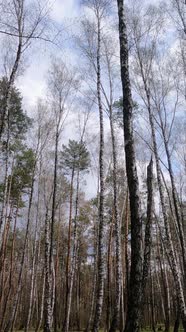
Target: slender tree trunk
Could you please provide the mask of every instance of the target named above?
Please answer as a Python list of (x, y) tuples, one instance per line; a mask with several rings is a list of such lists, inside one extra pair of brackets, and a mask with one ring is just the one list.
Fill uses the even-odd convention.
[[(169, 291), (168, 278), (165, 263), (165, 257), (164, 248), (161, 242), (161, 252), (160, 254), (159, 244), (158, 247), (158, 255), (160, 267), (162, 281), (163, 287), (163, 291), (164, 295), (163, 298), (164, 302), (165, 320), (165, 332), (169, 332), (170, 328), (170, 295)], [(162, 262), (163, 259), (163, 264)]]
[(176, 314), (176, 319), (174, 324), (174, 328), (173, 332), (179, 332), (180, 320), (180, 316), (179, 309)]
[(44, 304), (45, 288), (45, 269), (43, 275), (43, 280), (42, 293), (41, 302), (40, 309), (40, 313), (39, 320), (37, 326), (35, 330), (35, 332), (39, 332), (40, 331), (41, 323), (42, 325), (43, 316), (44, 308)]
[(128, 247), (128, 243), (129, 225), (130, 212), (129, 203), (129, 193), (127, 189), (126, 200), (126, 208), (124, 222), (124, 269), (125, 267), (124, 272), (124, 299), (125, 315), (127, 311), (127, 306), (129, 290), (129, 260)]
[(134, 148), (133, 125), (132, 117), (133, 107), (129, 74), (128, 55), (128, 44), (126, 23), (124, 13), (124, 5), (123, 0), (117, 0), (118, 7), (119, 27), (120, 51), (121, 75), (123, 94), (123, 110), (124, 132), (126, 167), (128, 186), (129, 190), (131, 219), (131, 266), (130, 281), (127, 314), (125, 332), (139, 332), (140, 326), (140, 310), (142, 291), (142, 224), (140, 206), (139, 186), (136, 165), (136, 161)]
[(154, 291), (153, 278), (151, 270), (150, 272), (150, 300), (151, 312), (151, 316), (152, 328), (153, 332), (156, 332), (156, 328), (155, 315), (155, 311), (154, 296)]
[(92, 288), (91, 303), (90, 312), (88, 321), (87, 326), (85, 332), (89, 332), (91, 329), (92, 324), (93, 320), (94, 309), (95, 305), (96, 288), (97, 280), (97, 257), (98, 251), (97, 236), (97, 232), (96, 225), (94, 230), (95, 232), (95, 237), (94, 256), (93, 273), (93, 281)]
[(108, 99), (104, 89), (102, 85), (101, 85), (103, 93), (105, 97), (108, 107), (109, 111), (109, 115), (111, 135), (112, 148), (113, 170), (113, 198), (114, 212), (115, 230), (116, 252), (116, 287), (114, 304), (112, 322), (111, 320), (111, 327), (109, 322), (108, 324), (110, 332), (114, 332), (117, 328), (119, 324), (120, 312), (121, 295), (122, 279), (121, 256), (121, 225), (119, 216), (118, 205), (118, 191), (117, 187), (118, 183), (117, 178), (117, 157), (116, 144), (114, 124), (113, 117), (113, 88), (111, 70), (111, 63), (107, 51), (106, 53), (106, 58), (108, 69), (109, 82), (110, 88), (110, 98)]
[(104, 175), (104, 163), (103, 159), (104, 155), (104, 133), (103, 112), (101, 96), (101, 77), (100, 58), (101, 52), (100, 54), (101, 48), (101, 20), (98, 12), (97, 23), (97, 95), (99, 111), (100, 125), (100, 138), (99, 161), (99, 174), (100, 184), (99, 207), (99, 221), (98, 240), (98, 244), (97, 281), (97, 290), (95, 307), (95, 311), (93, 327), (93, 332), (98, 332), (99, 330), (102, 311), (103, 304), (104, 290), (105, 269), (104, 234)]
[(54, 332), (57, 332), (57, 328), (58, 324), (57, 315), (58, 310), (57, 305), (57, 295), (58, 291), (57, 287), (58, 281), (59, 263), (59, 255), (60, 237), (60, 228), (61, 212), (59, 207), (59, 220), (58, 224), (57, 239), (56, 259), (55, 264), (55, 295), (54, 312)]
[[(81, 261), (79, 255), (77, 254), (78, 257), (76, 261), (77, 269), (76, 286), (76, 317), (77, 331), (80, 331), (81, 329), (80, 311), (81, 295), (81, 281), (80, 277), (81, 269)], [(76, 246), (78, 247), (78, 245)], [(77, 249), (78, 252), (78, 248)]]
[(161, 304), (161, 309), (162, 313), (161, 314), (161, 318), (162, 316), (165, 323), (166, 321), (166, 317), (164, 303), (164, 296), (163, 296), (161, 287), (160, 282), (159, 270), (157, 271), (156, 269), (156, 278), (159, 292), (160, 296)]
[(10, 225), (12, 217), (12, 211), (13, 209), (10, 205), (10, 209), (8, 217), (7, 214), (7, 210), (6, 212), (5, 221), (5, 225), (4, 229), (3, 238), (0, 255), (0, 272), (2, 289), (1, 290), (1, 304), (2, 304), (4, 297), (4, 293), (5, 285), (4, 280), (5, 282), (5, 268), (6, 258), (7, 246), (8, 238), (10, 227)]
[(67, 314), (68, 307), (69, 289), (69, 272), (70, 266), (71, 248), (71, 242), (72, 224), (72, 216), (73, 198), (73, 189), (74, 175), (75, 171), (73, 167), (71, 176), (70, 193), (70, 202), (69, 219), (68, 236), (68, 249), (67, 253), (66, 270), (66, 292), (65, 309), (65, 319), (63, 325), (63, 329), (65, 329)]
[(52, 271), (51, 272), (51, 327), (53, 324), (54, 313), (55, 299), (55, 279), (56, 281), (55, 276), (55, 270), (54, 259), (52, 256), (51, 267)]
[(166, 318), (165, 323), (165, 332), (169, 332), (170, 328), (170, 313), (171, 315), (170, 308), (171, 310), (170, 305), (170, 297), (168, 281), (167, 273), (165, 265), (164, 265), (165, 281), (165, 287), (164, 285), (166, 293), (165, 300), (165, 314)]
[(119, 215), (118, 210), (118, 203), (117, 182), (117, 155), (116, 148), (115, 135), (113, 122), (112, 105), (110, 105), (110, 118), (111, 136), (112, 144), (113, 166), (113, 179), (114, 201), (114, 214), (115, 228), (116, 250), (116, 281), (115, 300), (113, 312), (114, 312), (110, 328), (110, 332), (115, 332), (118, 327), (119, 323), (120, 310), (121, 292), (121, 286), (122, 282), (121, 277), (122, 273), (121, 272), (121, 227)]
[(107, 331), (111, 330), (110, 329), (111, 308), (111, 273), (112, 255), (112, 244), (113, 228), (114, 214), (112, 211), (112, 216), (110, 228), (109, 235), (108, 247), (107, 262), (107, 304), (106, 319), (106, 323)]
[(148, 193), (147, 202), (147, 218), (145, 230), (145, 241), (144, 256), (143, 269), (142, 288), (144, 294), (146, 283), (149, 274), (150, 262), (151, 255), (152, 235), (152, 229), (153, 209), (153, 161), (151, 157), (151, 160), (147, 168), (147, 189)]
[(50, 263), (50, 243), (51, 245), (50, 238), (50, 226), (48, 214), (48, 209), (46, 213), (45, 224), (45, 283), (44, 302), (44, 332), (51, 332), (52, 318), (51, 300), (52, 284), (51, 278)]
[(67, 307), (67, 314), (65, 318), (64, 331), (64, 332), (68, 332), (69, 330), (69, 326), (71, 307), (72, 299), (72, 295), (74, 280), (75, 271), (77, 256), (77, 218), (78, 212), (79, 194), (79, 170), (78, 168), (77, 177), (76, 198), (75, 208), (74, 225), (73, 244), (73, 246), (72, 263), (71, 266), (70, 278), (69, 293)]
[(50, 232), (50, 248), (49, 267), (51, 290), (50, 294), (51, 296), (51, 308), (50, 310), (52, 315), (50, 323), (52, 327), (53, 314), (53, 310), (55, 306), (55, 273), (53, 257), (54, 245), (54, 228), (55, 224), (56, 208), (56, 203), (57, 187), (57, 183), (58, 177), (57, 179), (58, 173), (57, 175), (58, 169), (58, 155), (59, 135), (59, 129), (61, 118), (62, 112), (60, 108), (60, 111), (59, 116), (56, 128), (55, 143), (55, 147), (54, 168), (53, 186), (52, 207), (51, 223)]
[[(39, 186), (38, 190), (37, 203), (37, 209), (36, 220), (34, 237), (33, 252), (32, 266), (31, 273), (30, 293), (29, 303), (28, 314), (25, 327), (25, 332), (27, 332), (29, 328), (31, 317), (33, 303), (34, 291), (34, 287), (36, 264), (36, 258), (37, 244), (38, 226), (39, 215), (40, 199), (40, 180), (38, 186)], [(41, 173), (41, 164), (40, 166), (40, 171)], [(40, 174), (39, 175), (39, 180), (40, 178)]]
[(60, 118), (59, 118), (56, 131), (55, 144), (55, 151), (54, 170), (53, 187), (52, 206), (51, 224), (50, 243), (50, 270), (52, 271), (53, 250), (54, 245), (53, 243), (54, 241), (54, 227), (55, 223), (56, 205), (56, 200), (57, 182), (57, 178), (58, 160), (58, 153), (59, 135), (59, 130)]
[[(9, 200), (11, 190), (12, 176), (12, 172), (11, 174), (10, 183), (8, 183), (8, 176), (9, 162), (9, 158), (10, 150), (9, 152), (10, 146), (10, 137), (9, 118), (9, 111), (8, 114), (8, 126), (7, 130), (6, 147), (6, 152), (5, 169), (4, 188), (4, 193), (2, 209), (0, 221), (0, 248), (2, 247), (2, 243), (3, 239), (2, 240), (3, 234), (3, 233), (6, 222), (7, 211)], [(13, 169), (14, 161), (13, 159), (12, 166), (12, 171), (13, 173)]]

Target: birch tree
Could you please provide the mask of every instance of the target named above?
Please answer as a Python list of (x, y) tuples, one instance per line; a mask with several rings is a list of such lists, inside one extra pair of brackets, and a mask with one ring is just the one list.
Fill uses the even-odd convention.
[(96, 72), (97, 98), (99, 113), (100, 137), (99, 148), (99, 181), (100, 185), (99, 200), (99, 231), (98, 240), (97, 273), (97, 293), (95, 307), (96, 305), (93, 327), (93, 331), (98, 331), (102, 312), (104, 292), (105, 265), (104, 240), (104, 159), (104, 134), (103, 111), (101, 91), (101, 25), (104, 17), (108, 9), (109, 1), (95, 0), (90, 2), (84, 1), (84, 5), (88, 6), (92, 11), (94, 15), (96, 27), (96, 31), (97, 35), (95, 49), (96, 47), (95, 57), (96, 61), (92, 63), (94, 67)]
[(48, 8), (45, 6), (41, 6), (40, 3), (36, 3), (36, 2), (31, 5), (24, 0), (12, 1), (7, 2), (2, 0), (0, 6), (2, 13), (0, 23), (0, 33), (11, 39), (12, 44), (16, 43), (15, 44), (15, 48), (12, 60), (10, 54), (8, 54), (9, 60), (5, 64), (7, 79), (7, 85), (6, 94), (4, 102), (4, 107), (2, 110), (0, 124), (0, 140), (2, 139), (2, 135), (6, 124), (8, 115), (7, 110), (8, 104), (11, 87), (12, 87), (15, 81), (20, 65), (23, 55), (34, 39), (42, 38), (43, 30), (46, 23), (45, 19), (46, 19), (48, 12)]
[(125, 10), (123, 0), (117, 0), (118, 7), (119, 29), (120, 51), (121, 75), (123, 94), (123, 112), (124, 134), (125, 153), (127, 178), (129, 191), (129, 195), (131, 219), (131, 261), (130, 284), (129, 289), (127, 314), (125, 332), (131, 331), (139, 331), (140, 327), (139, 323), (140, 313), (140, 307), (142, 292), (141, 286), (142, 274), (142, 224), (140, 206), (140, 200), (138, 179), (136, 165), (133, 131), (133, 121), (132, 117), (133, 111), (133, 106), (129, 73), (128, 54), (128, 43)]

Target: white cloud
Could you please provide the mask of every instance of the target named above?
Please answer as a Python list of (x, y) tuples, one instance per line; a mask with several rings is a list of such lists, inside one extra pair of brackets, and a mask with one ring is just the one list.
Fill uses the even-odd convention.
[(49, 67), (49, 59), (47, 55), (46, 53), (45, 56), (37, 56), (37, 55), (32, 58), (32, 62), (26, 69), (23, 75), (19, 77), (17, 81), (17, 85), (21, 92), (23, 98), (24, 106), (27, 110), (29, 114), (30, 113), (30, 109), (36, 104), (38, 98), (47, 96), (46, 95), (46, 77), (47, 71)]
[(78, 7), (79, 9), (78, 1), (76, 0), (56, 0), (53, 7), (52, 13), (52, 17), (56, 22), (61, 23), (64, 18), (71, 18), (75, 17), (78, 13)]

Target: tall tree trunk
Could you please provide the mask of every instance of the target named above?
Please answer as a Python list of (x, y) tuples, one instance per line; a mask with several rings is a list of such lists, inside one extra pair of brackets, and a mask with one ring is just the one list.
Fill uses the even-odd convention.
[[(169, 332), (170, 328), (170, 309), (171, 311), (170, 304), (170, 295), (168, 282), (168, 278), (166, 268), (165, 255), (164, 248), (162, 242), (161, 243), (161, 253), (160, 251), (159, 244), (157, 244), (158, 246), (158, 257), (160, 268), (161, 276), (163, 287), (163, 299), (164, 303), (165, 321), (165, 332)], [(163, 263), (162, 261), (163, 259)]]
[(163, 291), (167, 292), (165, 294), (165, 318), (166, 316), (165, 325), (165, 331), (163, 332), (169, 332), (170, 328), (170, 316), (171, 312), (169, 311), (171, 311), (170, 304), (170, 295), (169, 291), (168, 278), (165, 264), (164, 263), (164, 268), (165, 278), (164, 282), (165, 282), (164, 286), (165, 290)]
[(69, 213), (69, 217), (68, 236), (68, 248), (67, 252), (66, 269), (66, 289), (65, 308), (65, 317), (63, 325), (63, 330), (65, 329), (67, 314), (68, 307), (69, 289), (69, 271), (70, 267), (71, 247), (71, 242), (72, 224), (72, 216), (73, 198), (73, 191), (74, 175), (75, 171), (73, 167), (71, 175), (70, 194), (70, 202)]
[[(59, 130), (60, 120), (61, 118), (59, 116), (59, 118), (56, 131), (55, 144), (55, 153), (54, 166), (54, 170), (53, 187), (52, 206), (51, 224), (50, 243), (50, 271), (52, 271), (53, 252), (53, 251), (54, 243), (53, 245), (54, 239), (54, 227), (55, 223), (56, 205), (56, 201), (57, 183), (57, 179), (58, 161), (58, 153), (59, 135)], [(52, 272), (51, 273), (52, 275)]]
[[(58, 117), (56, 129), (55, 140), (54, 164), (53, 190), (52, 199), (52, 205), (51, 226), (48, 225), (48, 214), (46, 217), (46, 224), (45, 235), (46, 239), (45, 246), (45, 262), (46, 266), (45, 287), (45, 301), (44, 308), (45, 313), (44, 318), (44, 332), (48, 332), (51, 331), (53, 318), (53, 311), (55, 304), (55, 273), (53, 256), (54, 244), (54, 227), (55, 223), (56, 205), (57, 183), (58, 158), (59, 131), (60, 122), (61, 120), (62, 110), (60, 109), (59, 117)], [(48, 235), (50, 238), (50, 244), (48, 244)], [(49, 262), (48, 259), (48, 253), (49, 255)], [(48, 252), (49, 249), (49, 254)]]
[(57, 287), (58, 281), (59, 263), (59, 255), (60, 237), (60, 228), (61, 212), (59, 207), (59, 219), (58, 223), (57, 238), (57, 247), (56, 252), (55, 269), (55, 295), (54, 312), (54, 332), (57, 332), (57, 328), (58, 324), (57, 315), (58, 311), (57, 304), (57, 297), (58, 291)]
[(92, 295), (91, 293), (91, 304), (89, 317), (86, 328), (85, 332), (89, 332), (91, 330), (93, 319), (94, 310), (95, 306), (96, 286), (97, 282), (97, 257), (98, 251), (97, 234), (97, 229), (95, 225), (94, 229), (95, 235), (94, 256), (93, 273)]
[(150, 300), (151, 314), (151, 318), (152, 328), (153, 332), (156, 332), (156, 328), (155, 315), (155, 310), (154, 295), (154, 291), (153, 278), (152, 271), (150, 271)]
[[(79, 255), (77, 253), (77, 257), (78, 256), (76, 261), (77, 269), (76, 285), (76, 321), (77, 331), (80, 331), (81, 329), (80, 311), (81, 297), (81, 278), (80, 280), (81, 272), (81, 260)], [(77, 246), (77, 252), (78, 250), (78, 244)]]
[(113, 311), (114, 312), (110, 328), (110, 332), (115, 332), (118, 327), (119, 323), (120, 310), (121, 292), (121, 286), (122, 282), (121, 277), (122, 273), (121, 268), (121, 227), (118, 209), (118, 202), (117, 181), (117, 155), (115, 138), (115, 134), (113, 122), (113, 118), (112, 105), (110, 105), (110, 120), (111, 136), (112, 144), (113, 166), (113, 177), (114, 205), (114, 216), (115, 228), (116, 250), (116, 280), (115, 301)]
[(125, 311), (124, 313), (126, 317), (127, 307), (128, 298), (129, 290), (129, 263), (128, 244), (129, 225), (130, 214), (129, 201), (129, 193), (127, 188), (126, 199), (126, 203), (124, 217), (124, 258), (124, 264), (123, 262), (124, 269), (123, 274), (124, 292), (124, 307)]
[(13, 159), (12, 166), (12, 170), (11, 174), (10, 183), (8, 183), (9, 178), (8, 177), (9, 164), (10, 148), (10, 135), (9, 116), (9, 111), (8, 113), (8, 126), (7, 130), (6, 147), (6, 151), (5, 168), (4, 187), (3, 203), (2, 208), (0, 222), (0, 249), (2, 246), (2, 241), (3, 241), (2, 237), (4, 229), (6, 222), (7, 211), (9, 200), (11, 190), (12, 176), (14, 165), (14, 156)]
[(134, 146), (133, 127), (132, 115), (133, 111), (133, 106), (129, 74), (128, 55), (128, 44), (126, 23), (124, 13), (124, 5), (123, 0), (117, 0), (118, 7), (119, 27), (120, 51), (121, 75), (123, 94), (123, 110), (124, 132), (126, 167), (128, 186), (129, 190), (131, 219), (131, 266), (130, 281), (127, 314), (125, 332), (138, 332), (140, 328), (140, 324), (139, 320), (140, 316), (140, 310), (142, 291), (142, 224), (140, 206), (139, 186), (136, 166), (136, 162)]
[(100, 183), (99, 206), (99, 218), (98, 241), (98, 247), (97, 278), (97, 290), (95, 304), (95, 311), (93, 327), (93, 332), (98, 332), (99, 330), (102, 311), (104, 294), (105, 265), (104, 239), (104, 185), (104, 159), (103, 161), (104, 153), (104, 133), (103, 112), (101, 96), (101, 70), (100, 66), (101, 44), (101, 20), (98, 12), (97, 23), (97, 95), (99, 111), (100, 129), (100, 136), (99, 159), (99, 175)]
[[(62, 112), (61, 108), (60, 110), (59, 117), (57, 122), (55, 138), (55, 148), (54, 165), (53, 186), (52, 207), (51, 223), (50, 232), (50, 249), (49, 268), (51, 287), (51, 314), (53, 315), (53, 310), (55, 306), (55, 273), (53, 257), (54, 245), (54, 228), (55, 224), (56, 208), (56, 203), (57, 187), (57, 183), (58, 177), (57, 179), (58, 165), (58, 155), (59, 135), (59, 130)], [(50, 324), (52, 325), (52, 316)]]
[(111, 281), (112, 283), (111, 277), (111, 273), (112, 255), (112, 245), (113, 229), (114, 213), (112, 210), (112, 216), (109, 233), (108, 247), (107, 262), (107, 301), (106, 318), (106, 327), (108, 332), (110, 329), (111, 308)]
[(10, 205), (9, 209), (10, 207), (9, 215), (7, 215), (7, 211), (6, 210), (5, 220), (5, 224), (3, 236), (3, 240), (0, 253), (0, 276), (2, 288), (1, 291), (1, 305), (2, 303), (4, 298), (4, 294), (5, 282), (4, 284), (5, 278), (5, 266), (6, 260), (7, 246), (8, 238), (10, 227), (11, 220), (12, 218), (12, 213), (13, 209)]
[(77, 177), (76, 196), (75, 208), (74, 225), (73, 244), (72, 262), (71, 267), (70, 278), (69, 293), (67, 305), (67, 314), (65, 318), (64, 331), (64, 332), (68, 332), (69, 330), (69, 326), (71, 307), (72, 299), (72, 295), (74, 280), (75, 270), (76, 266), (77, 254), (77, 231), (77, 220), (78, 212), (79, 194), (79, 170), (78, 168)]
[(37, 326), (35, 330), (35, 332), (39, 332), (40, 331), (41, 323), (42, 325), (43, 316), (44, 308), (44, 304), (45, 288), (45, 270), (44, 268), (43, 274), (43, 278), (42, 293), (41, 300), (40, 309), (40, 313), (38, 322)]
[(40, 163), (39, 181), (38, 186), (37, 205), (36, 221), (35, 228), (34, 238), (33, 251), (33, 255), (31, 273), (30, 292), (29, 305), (27, 319), (26, 318), (25, 332), (27, 332), (29, 328), (31, 317), (33, 303), (34, 291), (34, 287), (36, 264), (36, 259), (37, 245), (38, 227), (39, 214), (40, 202), (40, 181), (41, 169), (41, 165)]
[[(163, 321), (166, 322), (165, 306), (164, 303), (164, 294), (162, 294), (162, 291), (160, 283), (159, 268), (158, 271), (156, 270), (156, 281), (158, 286), (158, 290), (160, 295), (161, 307), (161, 317), (163, 317)], [(156, 269), (156, 265), (155, 264), (155, 269)]]
[(45, 221), (45, 283), (44, 302), (44, 332), (51, 332), (52, 318), (52, 310), (51, 306), (52, 306), (51, 302), (52, 284), (50, 266), (50, 243), (51, 245), (50, 238), (50, 226), (48, 214), (48, 209), (47, 209)]
[(144, 256), (143, 269), (142, 288), (144, 294), (146, 283), (149, 274), (150, 262), (151, 255), (152, 235), (152, 229), (153, 209), (153, 161), (151, 157), (151, 160), (147, 168), (147, 192), (148, 190), (147, 197), (147, 219), (145, 229), (145, 241)]

